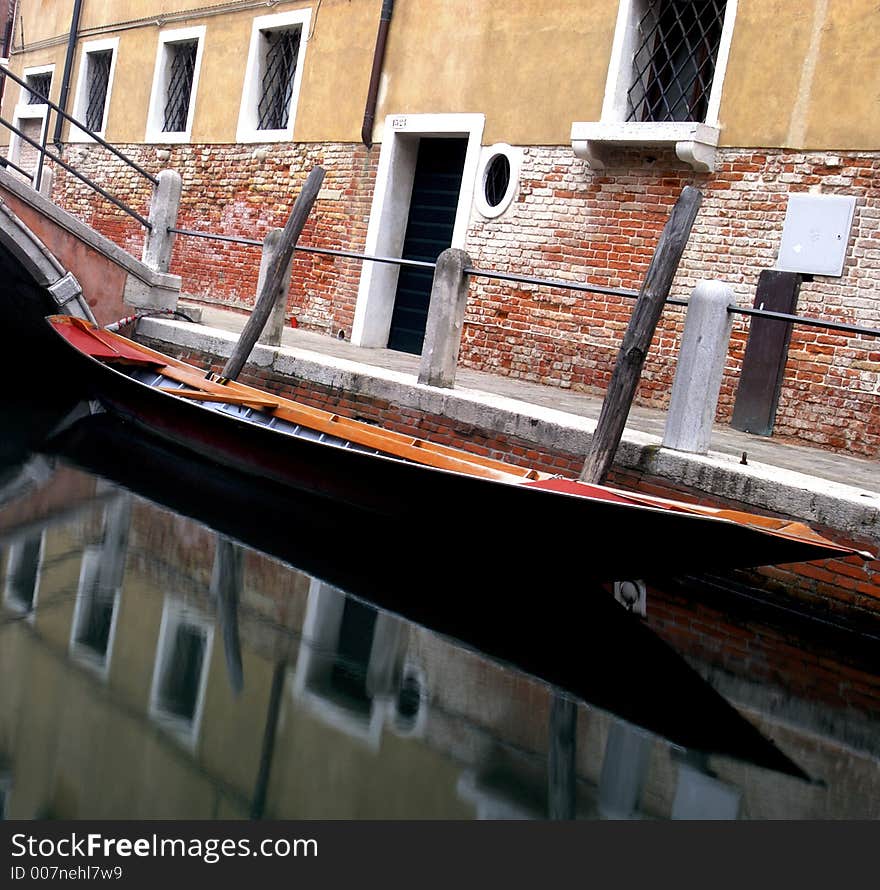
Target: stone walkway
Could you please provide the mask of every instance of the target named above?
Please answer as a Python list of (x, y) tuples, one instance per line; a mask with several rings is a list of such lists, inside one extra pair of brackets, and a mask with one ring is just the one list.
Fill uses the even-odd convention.
[[(745, 451), (746, 459), (880, 494), (880, 462), (782, 442), (770, 438), (739, 432), (726, 425), (715, 424), (711, 450), (740, 458)], [(456, 375), (456, 389), (488, 393), (532, 405), (538, 405), (580, 417), (597, 418), (601, 407), (601, 396), (547, 386), (463, 368)], [(322, 334), (286, 327), (281, 344), (303, 351), (384, 369), (416, 377), (420, 360), (417, 356), (381, 348), (364, 348)], [(666, 415), (663, 410), (635, 406), (630, 413), (626, 427), (662, 439)], [(244, 314), (200, 306), (198, 314), (204, 325), (232, 332), (241, 331), (248, 317)], [(180, 309), (192, 308), (182, 304)]]

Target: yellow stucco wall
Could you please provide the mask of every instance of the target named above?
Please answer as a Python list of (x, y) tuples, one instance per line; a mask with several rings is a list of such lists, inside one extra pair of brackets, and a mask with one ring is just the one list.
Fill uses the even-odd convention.
[[(395, 4), (377, 110), (377, 123), (387, 114), (478, 112), (486, 115), (484, 142), (506, 141), (516, 144), (568, 144), (572, 122), (596, 120), (600, 117), (619, 0), (525, 0), (501, 5), (493, 0), (422, 0)], [(185, 12), (205, 5), (203, 0), (93, 0), (84, 5), (82, 40), (119, 35), (120, 49), (109, 115), (108, 137), (119, 142), (143, 142), (159, 29), (205, 24), (207, 32), (192, 135), (193, 143), (234, 143), (252, 23), (255, 16), (311, 8), (313, 33), (307, 49), (294, 140), (306, 142), (359, 142), (381, 0), (325, 0), (321, 3), (287, 2), (207, 16)], [(874, 113), (880, 93), (880, 9), (870, 0), (739, 0), (720, 112), (723, 146), (875, 149), (880, 141), (880, 126)], [(16, 29), (16, 47), (23, 29), (27, 46), (51, 42), (12, 56), (13, 69), (56, 62), (55, 97), (59, 89), (72, 1), (23, 0), (21, 26)]]
[(848, 0), (847, 4), (821, 0), (796, 3), (791, 0), (740, 0), (721, 105), (722, 144), (733, 146), (860, 149), (873, 150), (880, 148), (880, 127), (876, 111), (880, 95), (880, 8), (870, 0)]

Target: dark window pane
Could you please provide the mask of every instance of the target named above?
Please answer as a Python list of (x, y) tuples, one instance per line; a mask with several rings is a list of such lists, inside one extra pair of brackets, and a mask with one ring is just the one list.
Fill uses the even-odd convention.
[(97, 587), (88, 593), (86, 601), (83, 605), (83, 614), (78, 629), (76, 639), (77, 643), (103, 657), (107, 652), (114, 608), (114, 592), (101, 590)]
[(15, 603), (29, 611), (32, 610), (35, 596), (41, 545), (41, 537), (37, 537), (26, 539), (22, 544), (10, 566), (9, 589), (10, 596)]
[(265, 49), (265, 63), (258, 109), (258, 129), (265, 130), (284, 129), (288, 126), (291, 100), (300, 44), (301, 28), (275, 32), (268, 31), (262, 32)]
[(88, 54), (86, 126), (95, 133), (103, 129), (105, 105), (106, 101), (112, 55), (112, 51), (106, 51)]
[(366, 688), (366, 676), (375, 633), (375, 627), (378, 613), (376, 609), (351, 598), (346, 598), (340, 628), (336, 660), (331, 669), (330, 681), (333, 688), (355, 701), (369, 703), (370, 697)]
[(27, 76), (26, 80), (29, 89), (28, 104), (45, 104), (50, 93), (52, 77), (51, 73), (35, 74)]
[(163, 132), (184, 132), (186, 128), (195, 68), (195, 63), (198, 45), (197, 41), (169, 45), (168, 50), (171, 55), (170, 73), (165, 106)]
[(646, 122), (701, 121), (705, 118), (714, 75), (727, 0), (696, 0), (690, 3), (679, 0), (649, 0), (637, 24), (638, 48), (634, 56), (634, 75), (628, 94), (628, 120)]
[(493, 208), (499, 206), (503, 200), (510, 182), (510, 165), (507, 157), (499, 154), (493, 158), (487, 168), (485, 182), (485, 197), (488, 205)]
[(205, 635), (198, 627), (182, 624), (177, 627), (171, 657), (166, 665), (160, 693), (160, 704), (163, 710), (188, 720), (192, 720), (195, 713), (205, 649)]

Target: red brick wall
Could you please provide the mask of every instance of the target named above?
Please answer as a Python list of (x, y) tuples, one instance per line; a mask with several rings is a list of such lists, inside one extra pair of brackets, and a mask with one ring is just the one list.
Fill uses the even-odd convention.
[[(263, 146), (268, 152), (263, 160), (251, 146), (173, 146), (167, 165), (179, 171), (184, 179), (177, 228), (262, 240), (271, 228), (283, 226), (310, 169), (319, 164), (326, 172), (321, 194), (307, 222), (300, 244), (363, 252), (379, 152), (368, 153), (364, 146), (323, 146), (286, 144)], [(182, 292), (190, 299), (220, 307), (247, 310), (254, 304), (260, 260), (260, 247), (178, 235), (170, 271), (182, 277)], [(358, 261), (297, 253), (293, 263), (288, 312), (300, 326), (334, 335), (341, 329), (350, 337), (360, 269)], [(143, 229), (136, 221), (120, 212), (61, 170), (54, 191), (54, 199), (138, 257), (143, 246)], [(107, 152), (93, 147), (68, 147), (68, 160), (145, 216), (148, 210), (149, 182), (125, 168)], [(160, 168), (155, 147), (133, 145), (120, 148), (146, 169), (156, 173)]]
[(813, 638), (808, 641), (803, 636), (804, 630), (787, 615), (784, 620), (772, 621), (767, 611), (701, 595), (699, 591), (666, 587), (649, 589), (647, 623), (658, 635), (700, 669), (707, 667), (753, 683), (757, 681), (784, 692), (785, 701), (792, 698), (821, 703), (837, 711), (875, 719), (880, 709), (880, 681), (875, 670), (876, 661), (863, 643), (860, 651), (849, 651), (842, 655), (840, 640)]
[[(789, 192), (810, 190), (853, 195), (858, 199), (852, 237), (842, 278), (822, 277), (803, 285), (798, 312), (880, 329), (880, 227), (880, 155), (722, 149), (713, 174), (697, 174), (669, 153), (620, 152), (602, 175), (593, 175), (568, 146), (525, 148), (518, 194), (509, 210), (493, 221), (473, 214), (465, 247), (479, 268), (637, 289), (671, 208), (684, 184), (697, 185), (705, 199), (675, 283), (674, 296), (686, 297), (701, 277), (729, 281), (741, 305), (751, 306), (759, 272), (775, 264)], [(356, 145), (272, 145), (262, 161), (250, 146), (174, 146), (168, 164), (180, 170), (184, 180), (180, 226), (260, 239), (270, 227), (282, 225), (307, 170), (317, 162), (327, 169), (325, 186), (301, 243), (360, 251), (364, 248), (379, 151)], [(631, 300), (475, 278), (471, 286), (461, 354), (462, 365), (557, 386), (601, 391), (607, 384), (632, 306)], [(880, 341), (800, 327), (793, 332), (774, 436), (874, 458), (880, 457)], [(186, 238), (178, 245), (172, 270), (182, 276), (184, 292), (199, 301), (243, 309), (253, 305), (260, 249)], [(297, 254), (289, 310), (301, 326), (318, 331), (350, 334), (360, 272), (359, 262)], [(668, 401), (684, 317), (682, 309), (668, 306), (648, 358), (637, 398), (639, 404), (663, 408)], [(104, 210), (101, 202), (61, 175), (55, 198), (137, 254), (143, 238), (136, 223)], [(94, 147), (70, 147), (67, 154), (144, 209), (149, 191), (100, 157)], [(749, 322), (737, 316), (720, 399), (719, 420), (730, 420)], [(158, 169), (155, 147), (129, 146), (123, 148), (151, 169)]]

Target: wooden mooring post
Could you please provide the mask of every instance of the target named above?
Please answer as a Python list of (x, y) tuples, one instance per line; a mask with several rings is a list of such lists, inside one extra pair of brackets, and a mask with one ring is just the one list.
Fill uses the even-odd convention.
[[(687, 185), (679, 197), (664, 228), (640, 291), (621, 345), (599, 418), (580, 477), (581, 481), (600, 485), (606, 480), (621, 438), (654, 333), (702, 200), (700, 190)], [(576, 815), (576, 702), (554, 694), (550, 715), (548, 763), (548, 814), (551, 819), (574, 819)]]
[(254, 308), (229, 359), (223, 369), (222, 376), (231, 380), (237, 378), (261, 334), (280, 294), (284, 291), (285, 278), (289, 273), (290, 262), (294, 249), (320, 190), (326, 172), (319, 166), (314, 166), (310, 172), (285, 225), (275, 254), (266, 272), (265, 279)]
[(580, 477), (581, 481), (597, 484), (603, 483), (609, 472), (622, 435), (652, 339), (702, 199), (701, 192), (692, 186), (686, 186), (679, 197), (665, 226), (643, 283), (621, 345), (598, 421)]

